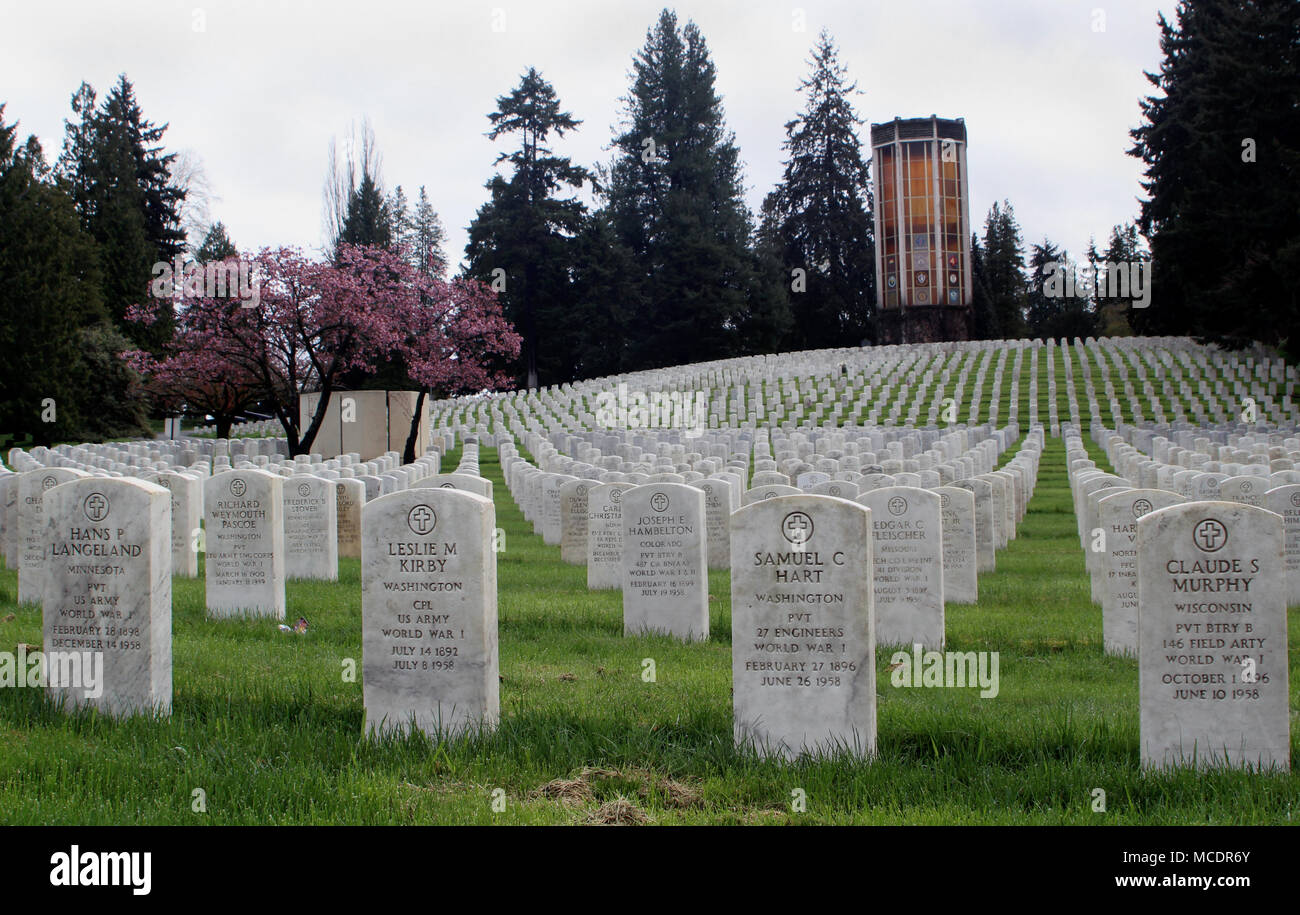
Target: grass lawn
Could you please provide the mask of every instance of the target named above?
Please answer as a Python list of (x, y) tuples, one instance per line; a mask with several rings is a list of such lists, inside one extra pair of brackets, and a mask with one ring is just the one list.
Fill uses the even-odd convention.
[[(506, 551), (499, 556), (501, 723), (494, 735), (437, 744), (421, 737), (376, 742), (363, 738), (362, 683), (344, 681), (345, 659), (361, 659), (359, 561), (342, 560), (338, 584), (290, 582), (287, 616), (311, 621), (307, 635), (281, 633), (275, 621), (208, 621), (201, 580), (174, 579), (174, 709), (170, 719), (105, 720), (90, 713), (62, 714), (33, 689), (0, 689), (0, 822), (23, 824), (566, 823), (1157, 824), (1287, 823), (1300, 815), (1300, 774), (1259, 776), (1239, 772), (1144, 774), (1139, 765), (1137, 663), (1103, 655), (1100, 608), (1092, 605), (1070, 501), (1061, 439), (1049, 439), (1026, 520), (991, 574), (981, 576), (979, 604), (948, 608), (948, 648), (1000, 652), (1000, 694), (983, 700), (976, 689), (905, 689), (890, 685), (888, 648), (878, 651), (878, 757), (870, 762), (834, 757), (784, 764), (737, 753), (731, 740), (729, 575), (710, 573), (712, 638), (690, 646), (659, 637), (623, 638), (619, 593), (586, 591), (584, 568), (560, 563), (558, 548), (543, 546), (510, 499), (493, 449), (483, 449), (481, 471), (495, 483), (498, 525), (506, 531)], [(0, 651), (42, 642), (38, 608), (15, 606), (16, 572), (0, 570)], [(1290, 615), (1292, 750), (1297, 760), (1300, 620)], [(641, 679), (645, 658), (655, 659), (656, 681)], [(1105, 812), (1094, 812), (1094, 788), (1105, 791)], [(799, 790), (807, 809), (791, 809)]]

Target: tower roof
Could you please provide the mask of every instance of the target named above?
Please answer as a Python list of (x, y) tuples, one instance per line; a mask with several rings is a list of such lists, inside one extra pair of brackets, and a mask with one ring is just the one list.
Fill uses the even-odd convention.
[(964, 143), (967, 139), (965, 123), (963, 118), (949, 119), (932, 116), (924, 118), (896, 118), (892, 121), (871, 125), (871, 140), (873, 148), (898, 141), (933, 139), (949, 139)]

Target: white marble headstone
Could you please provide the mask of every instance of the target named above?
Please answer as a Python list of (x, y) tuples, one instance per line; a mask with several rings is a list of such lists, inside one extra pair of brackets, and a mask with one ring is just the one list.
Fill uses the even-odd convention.
[(703, 491), (689, 485), (678, 483), (647, 483), (623, 493), (623, 607), (625, 636), (654, 631), (687, 640), (706, 640), (709, 632), (707, 553)]
[(882, 645), (912, 646), (917, 643), (928, 649), (942, 650), (944, 642), (944, 593), (943, 589), (941, 499), (935, 492), (911, 487), (887, 487), (866, 492), (856, 500), (871, 509), (873, 530), (873, 576), (877, 642)]
[(793, 758), (804, 752), (829, 753), (843, 748), (859, 756), (873, 755), (876, 742), (876, 685), (870, 511), (857, 503), (832, 497), (809, 495), (764, 500), (739, 509), (731, 518), (732, 663), (735, 742), (741, 747), (751, 746), (761, 754)]
[(1289, 606), (1300, 605), (1300, 484), (1287, 484), (1266, 491), (1266, 507), (1283, 518), (1284, 528), (1284, 547), (1287, 587), (1287, 602)]
[(587, 587), (592, 590), (621, 588), (623, 579), (622, 555), (623, 533), (622, 496), (635, 484), (616, 482), (593, 486), (588, 492)]
[(230, 470), (213, 475), (204, 484), (205, 518), (205, 578), (207, 610), (210, 617), (265, 616), (282, 619), (285, 615), (285, 556), (282, 489), (290, 480), (261, 470)]
[[(47, 691), (73, 706), (89, 705), (115, 717), (143, 712), (170, 715), (172, 699), (172, 591), (171, 496), (166, 488), (131, 478), (82, 478), (55, 487), (44, 494), (43, 514), (48, 570), (44, 580), (43, 617)], [(88, 683), (87, 672), (95, 670), (97, 683)]]
[(172, 574), (183, 577), (194, 578), (198, 575), (198, 550), (203, 509), (203, 480), (195, 474), (162, 472), (157, 474), (157, 484), (168, 490), (171, 496), (171, 524), (170, 539), (172, 554)]
[(1139, 519), (1152, 511), (1182, 503), (1182, 497), (1175, 493), (1152, 489), (1121, 489), (1101, 490), (1107, 494), (1098, 502), (1098, 522), (1104, 537), (1089, 539), (1088, 548), (1098, 547), (1102, 561), (1103, 642), (1106, 653), (1137, 656), (1138, 650), (1138, 569), (1137, 532)]
[(412, 726), (430, 735), (495, 728), (499, 715), (499, 683), (496, 555), (493, 549), (495, 510), (492, 500), (463, 490), (423, 487), (379, 497), (362, 508), (362, 606), (363, 692), (367, 730), (374, 733), (403, 732)]
[(360, 559), (361, 553), (361, 512), (366, 500), (365, 493), (365, 484), (360, 479), (350, 478), (342, 478), (335, 481), (337, 547), (339, 557)]
[(43, 495), (59, 484), (89, 477), (88, 473), (76, 469), (59, 467), (47, 467), (25, 472), (18, 484), (18, 508), (17, 512), (19, 547), (18, 584), (18, 603), (42, 603), (44, 596), (46, 558), (45, 521), (43, 515)]
[(1198, 501), (1151, 512), (1138, 521), (1140, 734), (1142, 763), (1149, 767), (1194, 766), (1290, 768), (1290, 717), (1282, 519), (1274, 513), (1254, 506), (1218, 501)]
[(285, 557), (286, 578), (336, 581), (338, 576), (337, 515), (337, 495), (334, 481), (312, 475), (296, 475), (285, 480), (283, 486), (283, 506)]
[(566, 481), (559, 489), (561, 520), (561, 560), (567, 563), (577, 565), (585, 564), (588, 553), (588, 503), (590, 490), (598, 484), (585, 478)]
[(932, 491), (940, 495), (941, 503), (943, 560), (943, 589), (945, 603), (974, 604), (978, 599), (975, 499), (974, 494), (962, 488), (948, 487), (935, 487)]

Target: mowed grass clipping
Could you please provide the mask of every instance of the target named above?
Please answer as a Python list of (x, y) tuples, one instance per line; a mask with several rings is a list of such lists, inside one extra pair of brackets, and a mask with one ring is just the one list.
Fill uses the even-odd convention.
[[(870, 762), (836, 755), (789, 764), (756, 758), (733, 748), (731, 707), (729, 577), (710, 572), (711, 640), (687, 645), (665, 638), (623, 638), (619, 592), (587, 592), (584, 567), (566, 565), (532, 533), (504, 487), (495, 450), (483, 449), (481, 470), (495, 485), (498, 523), (507, 539), (499, 561), (501, 724), (494, 733), (448, 742), (422, 737), (376, 740), (363, 737), (359, 561), (341, 561), (339, 583), (289, 582), (287, 622), (306, 616), (311, 628), (303, 635), (280, 632), (277, 621), (210, 621), (204, 615), (202, 580), (174, 579), (174, 706), (171, 718), (115, 721), (87, 712), (66, 715), (33, 689), (0, 689), (0, 822), (18, 824), (781, 824), (1216, 824), (1287, 823), (1300, 813), (1300, 776), (1220, 772), (1144, 774), (1139, 764), (1137, 663), (1102, 653), (1100, 608), (1091, 605), (1059, 439), (1049, 439), (1027, 516), (993, 572), (980, 577), (978, 605), (948, 607), (948, 647), (956, 651), (999, 651), (1000, 692), (980, 699), (978, 689), (896, 688), (889, 679), (890, 647), (878, 651), (878, 756)], [(39, 608), (15, 605), (16, 573), (0, 571), (0, 650), (42, 643)], [(1295, 757), (1300, 626), (1290, 617), (1292, 746)], [(1095, 811), (1097, 788), (1105, 792), (1105, 812)]]

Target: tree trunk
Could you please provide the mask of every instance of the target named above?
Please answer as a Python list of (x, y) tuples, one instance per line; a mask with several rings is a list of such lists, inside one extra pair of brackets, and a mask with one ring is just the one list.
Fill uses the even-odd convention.
[(524, 299), (524, 310), (525, 316), (527, 389), (534, 390), (538, 389), (539, 380), (537, 368), (537, 355), (538, 345), (533, 298), (534, 281), (536, 272), (534, 265), (531, 261), (525, 266)]
[(229, 439), (233, 421), (233, 416), (219, 414), (215, 416), (215, 422), (217, 429), (217, 437)]
[(308, 454), (320, 429), (334, 391), (331, 377), (330, 383), (322, 383), (319, 400), (308, 427), (302, 432), (295, 445), (291, 436), (290, 443), (291, 457), (300, 454)]
[(413, 463), (416, 459), (415, 451), (419, 433), (427, 389), (421, 387), (417, 399), (417, 403), (412, 417), (411, 426), (405, 445), (403, 455), (403, 464)]

